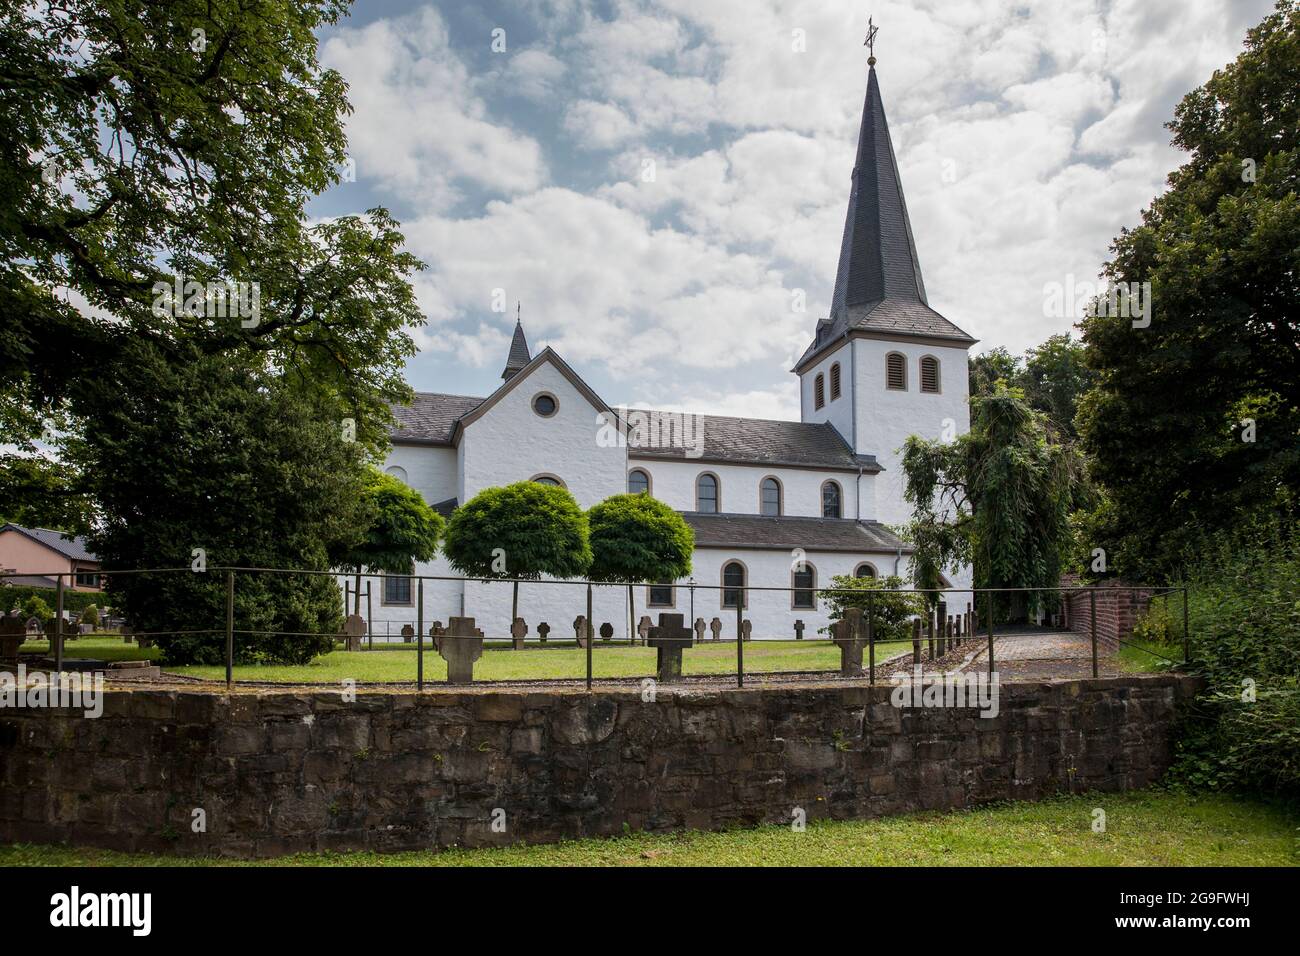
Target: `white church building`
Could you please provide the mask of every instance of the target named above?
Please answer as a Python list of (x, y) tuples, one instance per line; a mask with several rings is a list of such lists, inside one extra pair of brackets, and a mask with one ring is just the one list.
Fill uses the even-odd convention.
[[(516, 326), (499, 387), (485, 398), (418, 392), (412, 404), (395, 410), (398, 421), (386, 467), (446, 515), (483, 489), (525, 480), (562, 484), (584, 510), (616, 493), (645, 491), (679, 511), (696, 534), (692, 577), (635, 588), (636, 616), (673, 612), (723, 623), (723, 638), (734, 637), (737, 600), (757, 639), (793, 637), (795, 620), (802, 620), (809, 639), (827, 624), (827, 607), (816, 591), (841, 574), (908, 577), (909, 550), (890, 529), (909, 520), (899, 457), (907, 436), (951, 437), (969, 430), (967, 351), (976, 341), (929, 306), (872, 59), (830, 315), (818, 321), (807, 349), (791, 371), (801, 379), (799, 422), (713, 416), (649, 417), (652, 423), (686, 424), (685, 432), (640, 428), (646, 416), (613, 410), (555, 350), (530, 354), (522, 325)], [(511, 609), (510, 584), (425, 580), (423, 626), (455, 616), (473, 616), (488, 638), (508, 639)], [(580, 584), (524, 583), (520, 590), (520, 612), (534, 641), (541, 621), (550, 625), (550, 640), (573, 640), (573, 620), (585, 611), (586, 591)], [(377, 639), (415, 622), (417, 586), (409, 577), (372, 578), (371, 609)], [(627, 638), (627, 587), (595, 590), (595, 623), (611, 622), (617, 640)], [(413, 569), (416, 574), (456, 576), (442, 555)], [(947, 575), (953, 587), (970, 587), (969, 568)]]

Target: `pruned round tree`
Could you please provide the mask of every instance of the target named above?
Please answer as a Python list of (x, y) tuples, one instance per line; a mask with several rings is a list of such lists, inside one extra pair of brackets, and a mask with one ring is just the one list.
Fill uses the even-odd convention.
[(354, 613), (360, 613), (360, 580), (363, 572), (408, 575), (414, 562), (432, 560), (446, 528), (446, 522), (440, 514), (425, 502), (420, 493), (402, 481), (371, 467), (367, 472), (362, 492), (363, 505), (370, 520), (358, 542), (335, 557), (339, 566), (355, 569)]
[(518, 617), (518, 579), (539, 579), (544, 575), (560, 578), (580, 577), (587, 572), (592, 560), (587, 518), (567, 489), (526, 481), (483, 490), (456, 510), (448, 523), (443, 551), (452, 567), (462, 574), (478, 578), (515, 579), (512, 601), (512, 621)]
[(630, 622), (635, 630), (635, 603), (633, 585), (642, 582), (650, 583), (683, 578), (691, 573), (694, 544), (694, 532), (677, 511), (646, 493), (614, 495), (592, 507), (588, 513), (593, 560), (589, 574), (593, 580), (619, 582), (628, 584)]

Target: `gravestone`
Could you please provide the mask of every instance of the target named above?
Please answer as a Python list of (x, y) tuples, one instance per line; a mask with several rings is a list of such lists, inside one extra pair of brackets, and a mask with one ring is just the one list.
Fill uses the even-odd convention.
[(831, 631), (833, 642), (839, 647), (841, 654), (840, 676), (853, 677), (862, 675), (862, 662), (865, 640), (863, 636), (862, 609), (850, 607), (844, 610), (844, 617), (832, 624)]
[(613, 625), (609, 622), (603, 622), (599, 628), (599, 632), (603, 642), (608, 643), (612, 640), (613, 632)]
[(428, 633), (433, 647), (437, 651), (441, 652), (441, 642), (446, 633), (446, 631), (441, 622), (435, 620), (430, 626)]
[(752, 631), (752, 622), (748, 619), (743, 619), (741, 623), (741, 631), (742, 639), (746, 642), (751, 641)]
[(712, 633), (712, 638), (714, 642), (719, 642), (722, 629), (722, 623), (718, 617), (712, 619), (709, 625)]
[(642, 644), (646, 643), (650, 631), (653, 626), (653, 622), (649, 616), (642, 616), (637, 627), (637, 633)]
[(803, 640), (805, 628), (805, 622), (801, 619), (797, 619), (794, 623), (795, 639), (798, 640)]
[(133, 642), (133, 629), (131, 625), (123, 624), (121, 627), (121, 631), (124, 643), (128, 644)]
[(511, 626), (510, 631), (513, 641), (513, 648), (517, 650), (523, 649), (526, 636), (528, 632), (528, 628), (524, 619), (520, 617), (516, 617)]
[(17, 611), (12, 611), (0, 618), (0, 660), (17, 664), (19, 653), (19, 649), (26, 639), (26, 623)]
[(586, 626), (585, 615), (578, 615), (575, 619), (573, 623), (575, 638), (578, 647), (583, 648), (587, 647), (586, 639), (591, 630)]
[(364, 618), (358, 614), (351, 614), (345, 620), (343, 629), (346, 649), (350, 651), (361, 651), (362, 639), (366, 632), (366, 624)]
[(682, 650), (691, 645), (691, 631), (683, 625), (683, 615), (660, 613), (658, 626), (653, 626), (648, 629), (646, 641), (649, 646), (657, 648), (657, 680), (661, 683), (668, 683), (681, 680)]
[(696, 644), (703, 643), (704, 639), (704, 636), (707, 626), (703, 618), (701, 617), (694, 622), (694, 630), (696, 637)]
[(551, 629), (549, 624), (545, 622), (541, 622), (537, 627), (537, 631), (540, 643), (544, 644), (547, 642), (549, 633)]
[(403, 625), (400, 632), (404, 643), (412, 643), (414, 639), (415, 633), (414, 625), (408, 624)]
[(475, 627), (475, 619), (471, 617), (451, 617), (447, 628), (441, 636), (438, 651), (447, 663), (449, 684), (467, 684), (473, 682), (473, 665), (483, 654), (483, 632)]

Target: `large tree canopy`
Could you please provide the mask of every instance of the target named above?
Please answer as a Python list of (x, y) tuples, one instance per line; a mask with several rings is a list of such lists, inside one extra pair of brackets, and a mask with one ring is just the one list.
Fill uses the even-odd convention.
[(1169, 176), (1169, 188), (1142, 213), (1142, 223), (1117, 237), (1105, 274), (1112, 283), (1151, 282), (1152, 308), (1149, 327), (1135, 328), (1131, 318), (1092, 316), (1083, 323), (1087, 362), (1098, 378), (1079, 410), (1080, 431), (1106, 502), (1088, 524), (1091, 546), (1106, 549), (1112, 570), (1155, 581), (1177, 574), (1188, 549), (1264, 510), (1294, 517), (1300, 476), (1300, 153), (1300, 4), (1282, 0), (1274, 13), (1249, 32), (1243, 54), (1181, 100), (1170, 126), (1174, 144), (1188, 152), (1188, 160)]
[(665, 504), (644, 493), (614, 495), (592, 507), (588, 513), (593, 559), (589, 575), (594, 580), (634, 583), (681, 579), (690, 575), (695, 535), (680, 514)]
[(915, 510), (909, 533), (913, 541), (912, 575), (918, 587), (938, 588), (941, 570), (969, 562), (974, 566), (976, 587), (1056, 587), (1070, 541), (1068, 517), (1080, 489), (1081, 465), (1071, 445), (1061, 441), (1047, 416), (1029, 407), (1020, 391), (999, 382), (991, 395), (972, 399), (972, 430), (949, 443), (912, 436), (906, 442), (902, 465), (906, 479), (906, 497)]
[(461, 573), (473, 577), (538, 579), (543, 575), (575, 578), (587, 572), (592, 560), (587, 518), (567, 489), (526, 481), (483, 490), (454, 511), (448, 524), (444, 551), (451, 566)]
[(1026, 351), (1022, 359), (1012, 355), (1005, 347), (997, 347), (970, 359), (969, 391), (972, 396), (992, 395), (997, 381), (1021, 388), (1030, 407), (1049, 415), (1058, 430), (1072, 437), (1077, 436), (1075, 420), (1078, 402), (1091, 383), (1092, 375), (1085, 363), (1083, 344), (1067, 333), (1050, 336), (1040, 345)]

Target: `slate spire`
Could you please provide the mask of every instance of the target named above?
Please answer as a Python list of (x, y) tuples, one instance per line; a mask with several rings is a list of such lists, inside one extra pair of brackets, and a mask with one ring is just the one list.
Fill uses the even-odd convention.
[(873, 58), (872, 58), (860, 128), (856, 158), (832, 302), (832, 319), (840, 318), (847, 308), (871, 304), (886, 299), (902, 299), (928, 305), (894, 151), (888, 129)]
[(517, 322), (510, 347), (506, 364), (502, 374), (503, 381), (508, 380), (521, 370), (532, 360), (521, 322), (521, 306), (517, 304)]

